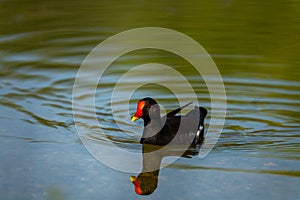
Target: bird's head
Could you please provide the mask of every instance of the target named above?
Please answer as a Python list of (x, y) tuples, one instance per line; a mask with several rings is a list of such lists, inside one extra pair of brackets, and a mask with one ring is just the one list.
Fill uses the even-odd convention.
[[(157, 102), (153, 99), (148, 97), (143, 99), (142, 99), (138, 101), (137, 108), (137, 109), (135, 113), (131, 119), (133, 122), (141, 118), (145, 120), (143, 121), (147, 121), (151, 119), (150, 118), (151, 113), (156, 112), (159, 108)], [(158, 108), (156, 109), (151, 109), (153, 108)], [(155, 105), (156, 105), (158, 106), (154, 106)]]
[(135, 188), (135, 192), (140, 195), (148, 195), (153, 193), (157, 187), (158, 181), (158, 170), (155, 170), (157, 171), (142, 173), (138, 175), (140, 176), (136, 177), (134, 176), (130, 176), (130, 180), (133, 184)]

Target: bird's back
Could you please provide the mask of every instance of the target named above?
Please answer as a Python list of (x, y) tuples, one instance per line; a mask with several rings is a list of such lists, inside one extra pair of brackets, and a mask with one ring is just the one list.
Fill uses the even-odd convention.
[[(161, 123), (166, 122), (160, 127), (162, 127), (160, 131), (155, 135), (151, 137), (146, 138), (142, 138), (141, 143), (144, 143), (160, 145), (166, 145), (170, 143), (173, 144), (192, 144), (194, 141), (197, 132), (199, 128), (199, 126), (203, 124), (204, 118), (206, 115), (206, 109), (202, 108), (195, 107), (195, 108), (185, 115), (181, 115), (169, 114), (169, 113), (161, 119)], [(145, 127), (144, 131), (144, 135), (148, 135), (145, 131), (151, 132), (153, 128), (150, 123), (150, 127)]]

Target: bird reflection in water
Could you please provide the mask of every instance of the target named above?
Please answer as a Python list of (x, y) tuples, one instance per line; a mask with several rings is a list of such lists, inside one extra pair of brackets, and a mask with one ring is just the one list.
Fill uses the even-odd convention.
[[(193, 145), (184, 152), (178, 145), (174, 146), (168, 146), (165, 148), (155, 145), (143, 144), (142, 150), (143, 158), (143, 168), (141, 173), (137, 176), (130, 176), (130, 179), (134, 186), (136, 193), (140, 195), (148, 195), (153, 193), (157, 187), (158, 183), (158, 179), (162, 160), (164, 157), (175, 156), (179, 156), (187, 158), (191, 158), (191, 157), (199, 154), (200, 145)], [(157, 170), (151, 170), (155, 168)]]

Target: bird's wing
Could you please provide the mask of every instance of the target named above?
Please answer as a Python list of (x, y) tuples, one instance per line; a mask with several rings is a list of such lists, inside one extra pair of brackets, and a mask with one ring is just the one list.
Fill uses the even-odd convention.
[(173, 117), (184, 108), (191, 104), (193, 102), (191, 102), (187, 103), (187, 104), (172, 111), (167, 114), (167, 118), (172, 117)]

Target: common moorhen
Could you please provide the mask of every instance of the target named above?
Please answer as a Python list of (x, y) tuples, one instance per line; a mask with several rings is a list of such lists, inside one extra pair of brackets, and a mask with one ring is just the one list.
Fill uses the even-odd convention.
[(202, 143), (204, 139), (204, 119), (207, 114), (207, 110), (202, 107), (196, 107), (185, 115), (175, 115), (179, 112), (184, 108), (192, 103), (191, 102), (168, 113), (168, 114), (161, 118), (160, 113), (160, 107), (154, 99), (148, 97), (143, 99), (139, 100), (136, 112), (131, 120), (134, 121), (140, 118), (144, 119), (144, 128), (142, 137), (139, 143), (146, 144), (150, 144), (164, 146), (170, 143), (175, 144), (192, 144), (197, 145)]

